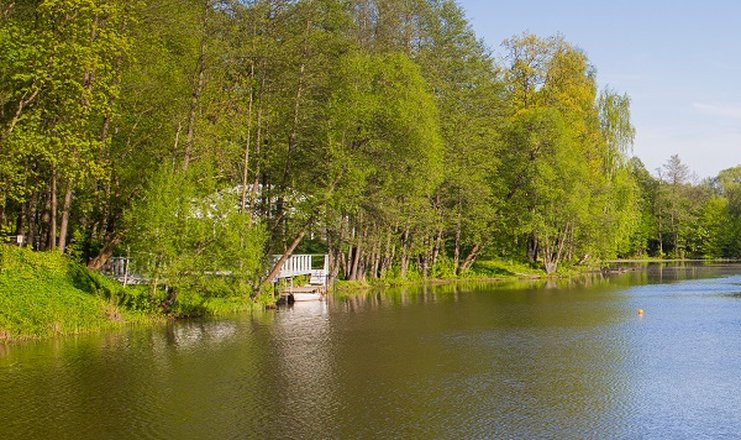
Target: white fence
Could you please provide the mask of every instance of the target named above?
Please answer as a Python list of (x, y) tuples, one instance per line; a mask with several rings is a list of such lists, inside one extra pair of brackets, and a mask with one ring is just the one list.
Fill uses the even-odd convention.
[(105, 265), (101, 269), (101, 273), (117, 280), (125, 285), (132, 284), (145, 284), (146, 280), (141, 276), (137, 274), (132, 274), (130, 271), (130, 267), (131, 259), (124, 257), (111, 257)]
[[(275, 279), (284, 279), (304, 275), (310, 275), (310, 284), (315, 285), (326, 285), (327, 279), (329, 272), (329, 262), (328, 255), (314, 254), (299, 254), (290, 256), (286, 261)], [(273, 262), (277, 262), (281, 255), (273, 255)], [(321, 265), (319, 261), (321, 258)]]
[[(316, 254), (297, 254), (288, 258), (284, 264), (276, 279), (286, 279), (304, 275), (310, 275), (310, 284), (315, 285), (326, 285), (329, 272), (329, 262), (328, 255)], [(144, 278), (136, 274), (130, 273), (130, 259), (125, 257), (112, 257), (101, 270), (102, 273), (125, 284), (137, 284), (144, 283)], [(279, 260), (280, 255), (273, 255), (273, 264)], [(231, 273), (216, 273), (216, 275), (228, 275)]]

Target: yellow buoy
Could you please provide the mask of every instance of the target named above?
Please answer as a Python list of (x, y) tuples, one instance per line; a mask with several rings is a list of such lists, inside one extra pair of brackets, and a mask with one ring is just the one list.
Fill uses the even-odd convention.
[(637, 311), (637, 315), (640, 316), (644, 316), (644, 310), (639, 308)]

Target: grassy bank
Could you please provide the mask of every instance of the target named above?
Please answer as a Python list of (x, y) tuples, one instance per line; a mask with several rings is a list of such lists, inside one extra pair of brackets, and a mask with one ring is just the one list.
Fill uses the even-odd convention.
[(55, 252), (38, 252), (6, 246), (0, 246), (0, 341), (14, 341), (34, 338), (76, 334), (92, 331), (119, 327), (131, 323), (152, 321), (159, 318), (151, 311), (152, 305), (143, 290), (125, 289), (115, 282), (88, 270), (82, 266)]
[(56, 252), (36, 252), (15, 247), (0, 245), (0, 343), (5, 342), (69, 335), (122, 327), (129, 324), (159, 322), (167, 319), (226, 315), (264, 307), (268, 299), (264, 294), (257, 302), (246, 296), (204, 296), (198, 292), (182, 291), (177, 294), (172, 302), (168, 302), (169, 293), (161, 287), (152, 293), (147, 286), (123, 286), (119, 283), (87, 268)]
[[(76, 334), (120, 327), (134, 323), (155, 322), (170, 318), (226, 315), (264, 307), (273, 298), (267, 294), (254, 301), (247, 296), (205, 296), (199, 292), (181, 291), (168, 303), (170, 295), (163, 287), (152, 293), (146, 286), (124, 286), (86, 268), (57, 252), (39, 252), (7, 246), (0, 246), (0, 342)], [(349, 294), (371, 288), (426, 284), (503, 282), (516, 280), (545, 278), (546, 274), (542, 269), (523, 263), (501, 260), (478, 261), (469, 271), (459, 276), (452, 275), (452, 271), (437, 271), (432, 278), (425, 278), (412, 271), (404, 280), (393, 274), (385, 279), (372, 282), (338, 282), (337, 289), (340, 293)], [(562, 276), (568, 276), (585, 269), (584, 268), (563, 270)]]
[(470, 270), (458, 276), (451, 275), (450, 273), (428, 277), (423, 277), (412, 271), (406, 279), (392, 276), (382, 279), (367, 281), (338, 281), (335, 286), (335, 291), (344, 296), (374, 288), (415, 286), (422, 285), (457, 284), (471, 283), (476, 284), (504, 283), (513, 281), (547, 279), (567, 279), (591, 273), (619, 271), (619, 269), (610, 270), (611, 266), (623, 264), (645, 264), (664, 263), (668, 264), (687, 263), (736, 263), (740, 260), (728, 259), (670, 259), (647, 258), (643, 259), (629, 259), (602, 261), (595, 260), (585, 265), (575, 265), (561, 264), (556, 274), (547, 275), (540, 265), (536, 265), (508, 260), (494, 259), (477, 261)]
[[(417, 273), (412, 271), (407, 277), (403, 279), (393, 274), (385, 278), (371, 281), (338, 281), (335, 286), (336, 291), (345, 294), (377, 287), (390, 287), (411, 286), (425, 284), (476, 283), (493, 283), (527, 279), (547, 278), (545, 271), (525, 263), (503, 260), (483, 260), (475, 263), (470, 270), (460, 275), (454, 275), (452, 271), (446, 271), (434, 274), (430, 277), (423, 277)], [(571, 274), (572, 270), (564, 271), (562, 275)]]
[(0, 246), (0, 343), (5, 342), (77, 334), (121, 327), (130, 324), (162, 321), (166, 319), (202, 316), (215, 316), (250, 310), (256, 306), (255, 302), (245, 297), (204, 297), (196, 292), (180, 292), (173, 303), (168, 305), (166, 315), (162, 306), (168, 295), (162, 288), (153, 294), (144, 286), (132, 286), (124, 287), (119, 283), (87, 268), (56, 252), (39, 252), (7, 246)]

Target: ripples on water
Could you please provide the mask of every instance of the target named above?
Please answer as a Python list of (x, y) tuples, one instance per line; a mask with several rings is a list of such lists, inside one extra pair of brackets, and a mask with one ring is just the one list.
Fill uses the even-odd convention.
[[(307, 303), (279, 311), (215, 321), (188, 321), (166, 326), (0, 348), (0, 438), (77, 439), (342, 438), (737, 438), (741, 433), (741, 268), (737, 266), (650, 267), (646, 270), (608, 277), (598, 275), (564, 283), (532, 283), (498, 286), (449, 286), (369, 294), (322, 303)], [(646, 315), (638, 318), (636, 308), (645, 309)]]

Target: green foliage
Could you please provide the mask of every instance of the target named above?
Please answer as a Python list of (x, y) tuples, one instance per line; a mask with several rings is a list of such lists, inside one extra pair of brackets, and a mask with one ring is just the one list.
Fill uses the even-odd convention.
[(544, 274), (539, 268), (536, 268), (529, 264), (510, 260), (480, 260), (475, 263), (472, 269), (471, 276), (476, 277), (506, 278), (539, 277)]
[(93, 330), (116, 327), (126, 323), (152, 319), (146, 313), (151, 310), (150, 305), (140, 299), (136, 300), (137, 294), (100, 275), (89, 272), (85, 268), (54, 252), (36, 253), (29, 250), (0, 245), (0, 333), (5, 340), (16, 340), (37, 337), (76, 334)]
[(31, 190), (40, 185), (44, 177), (65, 181), (68, 185), (81, 186), (89, 179), (101, 179), (106, 165), (97, 155), (108, 140), (100, 136), (103, 119), (112, 112), (111, 103), (119, 94), (118, 70), (116, 66), (129, 56), (130, 42), (125, 29), (130, 20), (127, 7), (121, 2), (98, 0), (69, 0), (65, 1), (22, 2), (10, 8), (11, 14), (0, 30), (0, 62), (4, 67), (0, 77), (0, 131), (0, 146), (10, 154), (4, 156), (0, 168), (0, 199), (25, 200)]
[(430, 271), (430, 278), (437, 279), (451, 279), (456, 278), (457, 274), (455, 263), (454, 259), (444, 256), (438, 258), (436, 262), (432, 267)]
[(262, 281), (273, 253), (314, 252), (330, 254), (330, 272), (341, 279), (398, 282), (431, 278), (506, 274), (506, 269), (475, 264), (479, 259), (516, 261), (554, 273), (614, 257), (677, 256), (733, 257), (741, 254), (741, 170), (733, 167), (707, 183), (696, 184), (679, 158), (673, 156), (655, 179), (637, 159), (629, 159), (635, 130), (630, 121), (630, 97), (610, 89), (598, 90), (596, 70), (584, 52), (558, 35), (546, 38), (526, 33), (507, 39), (502, 54), (491, 53), (476, 36), (456, 1), (315, 0), (238, 2), (195, 0), (47, 0), (3, 2), (0, 18), (0, 233), (24, 236), (35, 250), (58, 248), (72, 258), (98, 269), (111, 255), (130, 253), (149, 287), (120, 290), (81, 273), (76, 282), (112, 304), (145, 312), (193, 316), (248, 307), (254, 299), (272, 300)]
[(251, 223), (248, 216), (238, 211), (236, 195), (229, 191), (208, 193), (214, 186), (206, 184), (201, 179), (207, 179), (210, 172), (192, 167), (189, 172), (173, 171), (164, 167), (152, 181), (143, 198), (133, 207), (131, 223), (136, 225), (129, 238), (137, 270), (149, 280), (153, 291), (162, 286), (177, 292), (176, 314), (200, 314), (199, 305), (206, 298), (215, 296), (248, 295), (265, 271), (262, 253), (264, 234), (262, 227), (258, 224)]
[(508, 75), (509, 87), (514, 110), (504, 129), (505, 147), (502, 160), (509, 165), (504, 169), (506, 185), (503, 196), (508, 203), (503, 210), (506, 223), (510, 224), (515, 240), (526, 244), (528, 257), (534, 261), (542, 260), (547, 273), (555, 273), (560, 263), (573, 264), (595, 258), (612, 258), (631, 246), (631, 238), (641, 222), (637, 211), (640, 193), (628, 166), (627, 154), (632, 145), (634, 130), (630, 123), (629, 98), (607, 90), (598, 96), (594, 69), (583, 52), (567, 43), (559, 36), (544, 40), (532, 35), (525, 34), (506, 41), (511, 65)]

